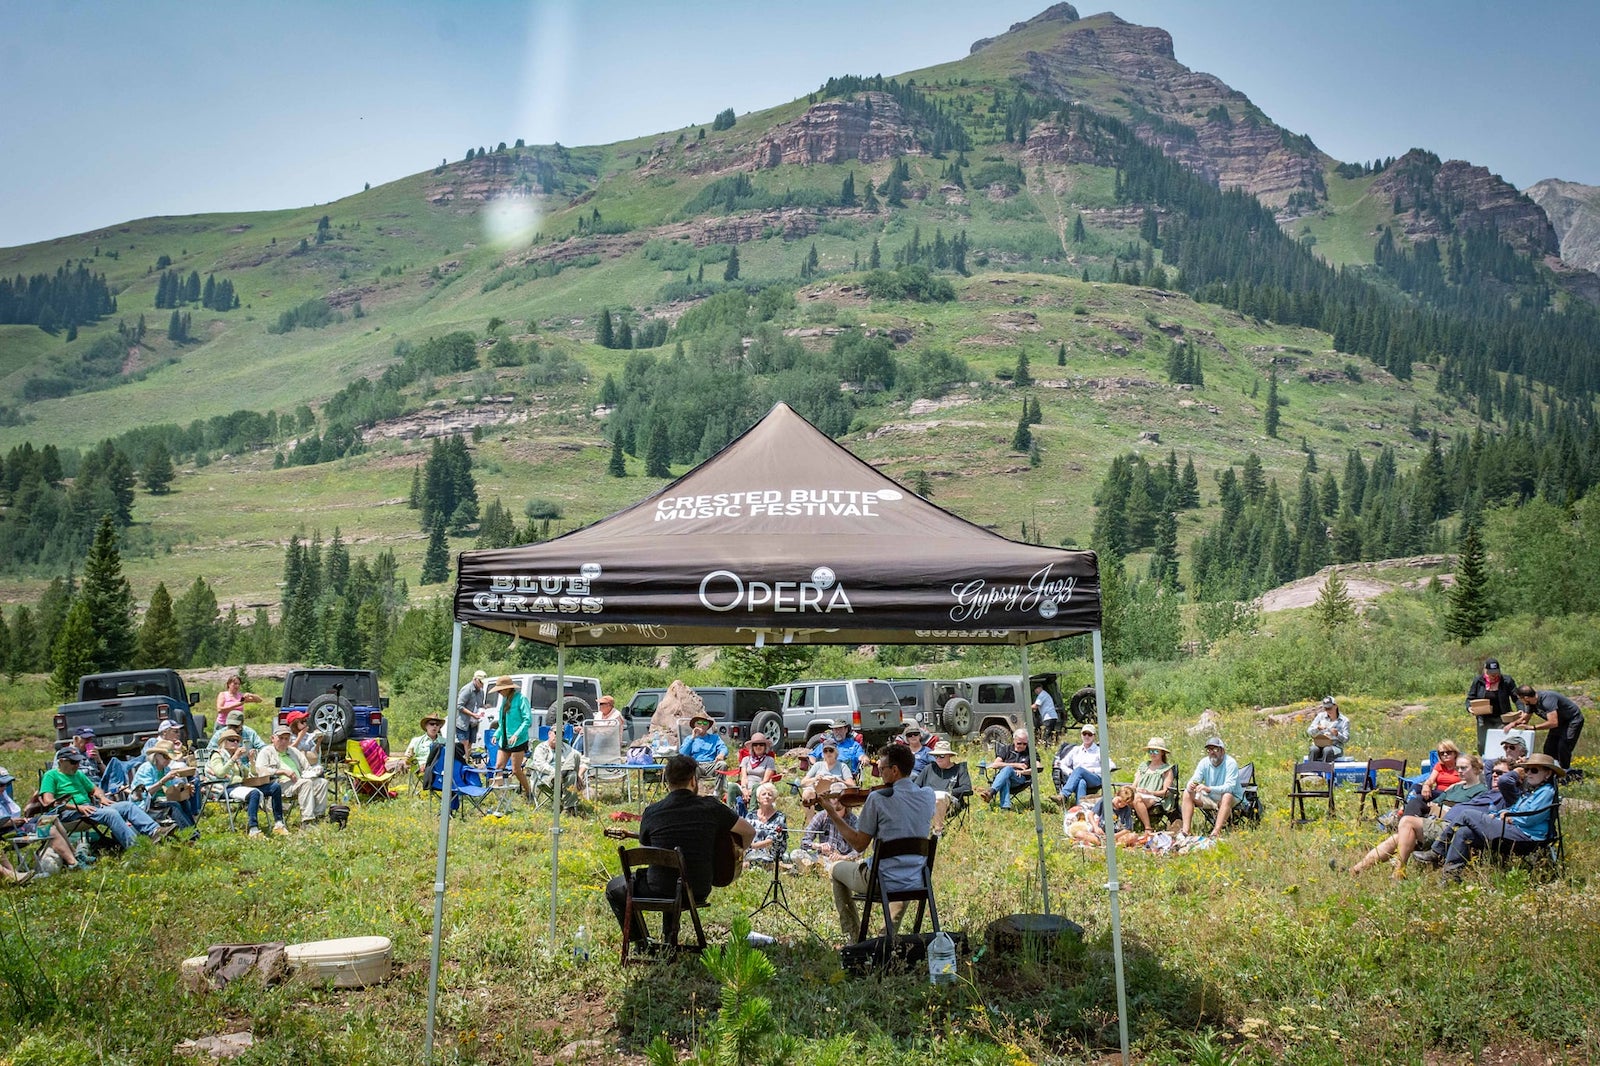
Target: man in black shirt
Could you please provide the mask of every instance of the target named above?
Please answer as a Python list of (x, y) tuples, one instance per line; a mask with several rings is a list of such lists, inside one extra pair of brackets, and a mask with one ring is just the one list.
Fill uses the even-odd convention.
[[(697, 906), (705, 903), (710, 897), (715, 847), (719, 833), (730, 832), (747, 848), (755, 836), (754, 827), (717, 799), (697, 796), (698, 764), (690, 756), (676, 755), (666, 761), (663, 773), (668, 795), (646, 808), (640, 823), (640, 843), (644, 846), (681, 849), (686, 866), (685, 875)], [(635, 875), (645, 877), (645, 885), (635, 884), (635, 891), (655, 896), (671, 896), (676, 888), (670, 872), (652, 867)], [(621, 927), (626, 911), (626, 881), (619, 875), (610, 880), (605, 891), (607, 899)], [(648, 937), (641, 917), (634, 915), (633, 929), (623, 931), (633, 943), (642, 944)], [(663, 938), (674, 943), (678, 933), (676, 916), (668, 915), (664, 917)]]
[[(1544, 754), (1549, 755), (1561, 766), (1570, 771), (1573, 753), (1584, 726), (1584, 716), (1578, 704), (1564, 695), (1550, 690), (1540, 691), (1529, 685), (1524, 685), (1515, 690), (1521, 711), (1520, 718), (1508, 724), (1507, 729), (1549, 730), (1543, 748)], [(1536, 715), (1540, 721), (1530, 721)]]

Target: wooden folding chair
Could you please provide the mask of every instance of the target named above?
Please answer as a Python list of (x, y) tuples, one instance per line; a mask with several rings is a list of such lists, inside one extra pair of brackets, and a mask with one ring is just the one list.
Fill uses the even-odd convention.
[[(662, 915), (662, 941), (674, 952), (679, 949), (679, 926), (682, 913), (688, 911), (697, 942), (689, 949), (700, 953), (707, 945), (694, 897), (686, 878), (686, 864), (681, 848), (632, 847), (618, 846), (618, 852), (626, 893), (622, 925), (623, 931), (620, 962), (625, 966), (629, 961), (634, 917), (646, 912), (656, 912)], [(674, 890), (670, 896), (641, 895), (636, 889), (648, 890), (648, 872), (650, 868), (670, 870), (674, 878)]]
[[(1305, 803), (1306, 799), (1326, 799), (1329, 818), (1336, 815), (1335, 802), (1333, 792), (1336, 768), (1333, 762), (1308, 760), (1298, 763), (1293, 769), (1289, 796), (1291, 813), (1298, 809), (1298, 818), (1292, 819), (1292, 824), (1297, 825), (1307, 822)], [(1321, 780), (1321, 787), (1307, 783), (1306, 778), (1315, 778)]]
[[(896, 923), (890, 919), (891, 904), (916, 902), (917, 907), (911, 933), (920, 934), (925, 910), (930, 913), (934, 929), (939, 927), (932, 883), (932, 872), (939, 839), (910, 837), (878, 841), (870, 865), (858, 941), (864, 942), (868, 938), (872, 908), (875, 901), (881, 909), (886, 929), (885, 959), (894, 959)], [(902, 856), (919, 856), (924, 858), (919, 886), (913, 889), (889, 891), (879, 877), (879, 866), (883, 860)]]
[(1358, 793), (1360, 802), (1358, 806), (1358, 818), (1364, 814), (1366, 801), (1371, 797), (1375, 817), (1379, 815), (1378, 796), (1388, 796), (1393, 798), (1393, 807), (1398, 808), (1404, 805), (1407, 788), (1405, 777), (1409, 759), (1374, 758), (1368, 760), (1366, 773)]

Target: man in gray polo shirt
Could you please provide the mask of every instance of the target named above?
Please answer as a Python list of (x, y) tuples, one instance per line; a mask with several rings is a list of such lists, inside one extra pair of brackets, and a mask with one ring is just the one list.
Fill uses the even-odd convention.
[(495, 699), (486, 688), (486, 671), (477, 670), (470, 681), (459, 690), (456, 702), (456, 724), (457, 740), (470, 749), (475, 743), (485, 707)]
[[(848, 825), (838, 801), (830, 796), (818, 798), (838, 832), (858, 851), (864, 853), (874, 840), (883, 841), (907, 838), (929, 838), (936, 802), (933, 790), (919, 787), (910, 779), (915, 761), (910, 749), (902, 745), (890, 745), (877, 756), (878, 773), (888, 786), (872, 792), (867, 798), (855, 826)], [(860, 919), (854, 896), (867, 890), (869, 864), (864, 860), (834, 864), (832, 875), (834, 900), (846, 941), (854, 942), (859, 933)], [(920, 887), (924, 858), (913, 855), (886, 859), (880, 868), (880, 877), (889, 892)], [(904, 905), (892, 904), (889, 921), (897, 921)]]

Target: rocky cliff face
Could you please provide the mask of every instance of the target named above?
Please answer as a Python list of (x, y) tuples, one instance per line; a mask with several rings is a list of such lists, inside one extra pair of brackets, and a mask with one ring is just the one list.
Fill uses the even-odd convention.
[[(1308, 139), (1290, 135), (1269, 121), (1247, 98), (1212, 75), (1196, 72), (1175, 60), (1172, 37), (1163, 29), (1133, 25), (1109, 14), (1067, 19), (1063, 11), (1054, 19), (1038, 18), (1011, 28), (1033, 32), (1041, 21), (1060, 21), (1062, 29), (1045, 47), (1024, 51), (1022, 80), (1034, 89), (1068, 101), (1080, 100), (1097, 110), (1121, 116), (1135, 128), (1141, 138), (1225, 188), (1241, 186), (1272, 206), (1294, 210), (1310, 208), (1325, 197), (1322, 174), (1326, 161)], [(977, 43), (975, 49), (990, 46), (1003, 37)]]
[(1526, 194), (1544, 210), (1559, 240), (1561, 257), (1567, 264), (1600, 274), (1600, 187), (1553, 179), (1545, 179), (1530, 187)]
[(835, 163), (854, 159), (866, 163), (920, 151), (920, 146), (913, 129), (905, 122), (899, 103), (890, 95), (880, 92), (864, 92), (849, 100), (838, 99), (822, 101), (811, 107), (797, 120), (777, 126), (759, 142), (751, 162), (755, 168), (768, 168), (786, 164)]
[(1538, 204), (1486, 168), (1458, 160), (1442, 162), (1434, 154), (1414, 148), (1394, 162), (1375, 180), (1368, 194), (1388, 198), (1396, 212), (1396, 223), (1410, 240), (1428, 237), (1442, 238), (1453, 232), (1492, 226), (1517, 251), (1551, 257), (1559, 253), (1559, 242), (1549, 219)]

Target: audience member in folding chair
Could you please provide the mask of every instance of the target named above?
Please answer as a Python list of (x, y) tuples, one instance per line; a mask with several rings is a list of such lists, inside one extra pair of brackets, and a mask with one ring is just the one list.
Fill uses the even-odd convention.
[(222, 730), (217, 738), (218, 747), (207, 760), (207, 774), (218, 789), (217, 794), (230, 814), (230, 828), (233, 820), (231, 803), (242, 803), (246, 810), (249, 835), (260, 836), (259, 813), (263, 801), (268, 801), (273, 819), (272, 831), (279, 835), (288, 834), (284, 819), (282, 789), (275, 781), (265, 780), (254, 775), (251, 753), (245, 749), (240, 734), (231, 728)]
[(195, 773), (194, 767), (173, 767), (174, 747), (163, 739), (150, 748), (145, 762), (138, 767), (130, 784), (130, 792), (134, 802), (139, 804), (156, 820), (170, 818), (178, 830), (190, 830), (189, 841), (198, 840), (200, 835), (188, 801), (194, 787), (191, 780)]
[(931, 827), (933, 835), (940, 835), (951, 819), (960, 817), (969, 807), (968, 800), (975, 793), (966, 761), (954, 763), (954, 751), (947, 742), (941, 740), (932, 749), (933, 761), (914, 773), (913, 782), (919, 787), (933, 790), (936, 802)]
[[(38, 858), (46, 850), (54, 851), (64, 869), (75, 870), (80, 866), (69, 839), (59, 819), (49, 814), (30, 819), (16, 802), (13, 794), (14, 776), (7, 770), (0, 766), (0, 850), (0, 861), (4, 862), (0, 878), (19, 883), (31, 878), (38, 869)], [(41, 826), (46, 831), (40, 836)]]
[(1244, 802), (1244, 789), (1240, 782), (1240, 772), (1235, 759), (1226, 753), (1226, 745), (1220, 736), (1211, 736), (1205, 743), (1206, 757), (1198, 762), (1179, 798), (1182, 835), (1189, 835), (1196, 810), (1215, 812), (1212, 830), (1213, 837), (1222, 834), (1234, 809)]
[(133, 846), (140, 835), (158, 841), (167, 834), (149, 815), (131, 801), (112, 801), (79, 770), (83, 754), (70, 746), (58, 751), (57, 765), (46, 772), (41, 780), (39, 798), (45, 809), (57, 814), (64, 822), (67, 833), (82, 830), (93, 834), (91, 848), (104, 848), (108, 836), (115, 847), (125, 850)]
[(1133, 810), (1147, 834), (1152, 831), (1152, 816), (1158, 821), (1169, 821), (1174, 818), (1181, 818), (1177, 781), (1179, 772), (1164, 738), (1155, 735), (1147, 742), (1145, 759), (1135, 771), (1133, 785), (1134, 789)]
[[(853, 828), (845, 821), (843, 809), (834, 795), (818, 797), (836, 831), (859, 851), (864, 852), (870, 843), (911, 839), (929, 840), (936, 802), (933, 790), (919, 787), (910, 779), (915, 757), (905, 745), (889, 745), (877, 755), (878, 773), (887, 786), (869, 793)], [(866, 893), (875, 870), (881, 874), (882, 891), (891, 894), (885, 901), (885, 917), (892, 938), (894, 925), (906, 902), (893, 894), (919, 892), (929, 887), (927, 852), (901, 852), (898, 845), (884, 857), (880, 871), (877, 860), (837, 862), (831, 872), (834, 900), (844, 938), (852, 943), (862, 928), (855, 897)]]
[(1564, 769), (1551, 757), (1542, 753), (1526, 757), (1514, 772), (1516, 780), (1505, 780), (1509, 775), (1501, 774), (1495, 786), (1505, 797), (1517, 792), (1514, 802), (1497, 812), (1480, 808), (1466, 809), (1459, 803), (1450, 813), (1445, 828), (1428, 853), (1418, 853), (1417, 860), (1427, 863), (1442, 863), (1441, 874), (1446, 879), (1456, 879), (1476, 851), (1487, 846), (1514, 854), (1545, 849), (1558, 826), (1559, 794), (1555, 781)]
[(585, 779), (583, 758), (573, 747), (562, 740), (562, 731), (559, 726), (553, 726), (545, 740), (535, 746), (527, 764), (530, 776), (530, 797), (536, 809), (544, 805), (547, 797), (554, 798), (558, 759), (561, 767), (561, 799), (563, 811), (576, 809)]

